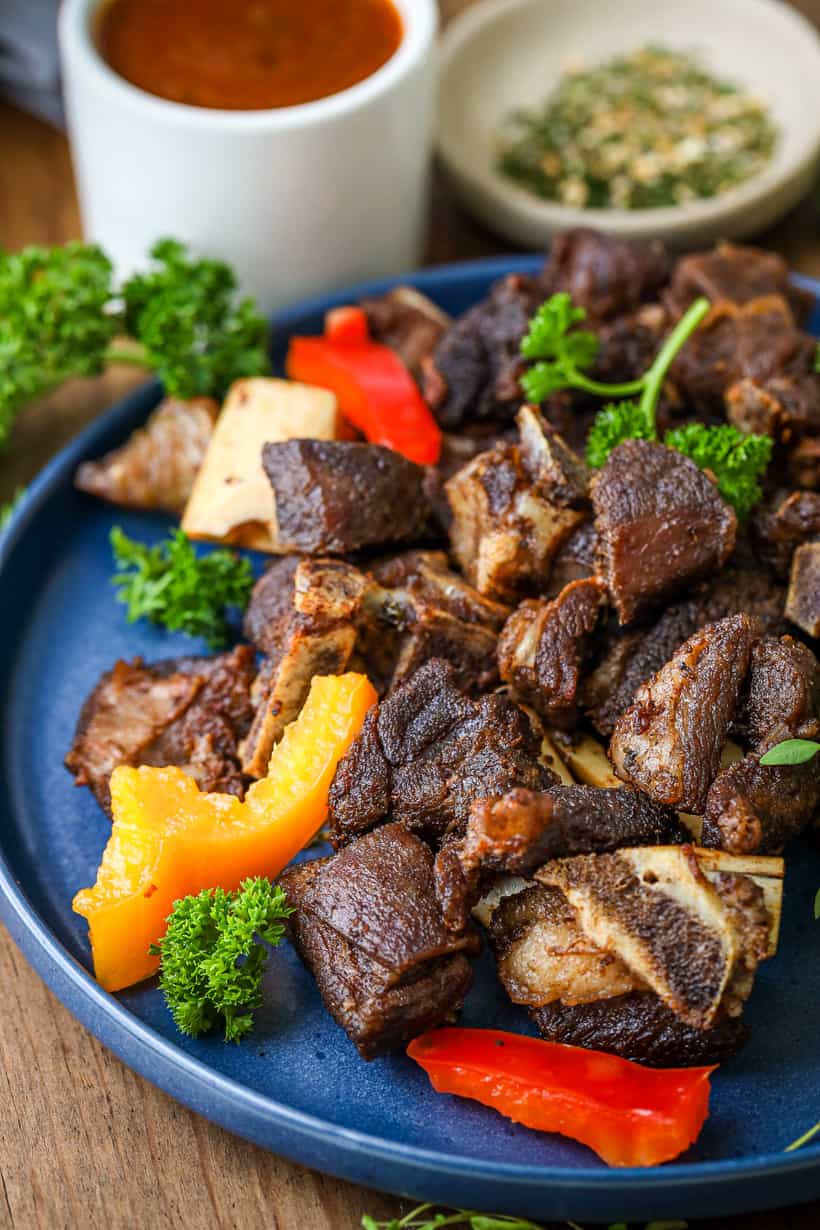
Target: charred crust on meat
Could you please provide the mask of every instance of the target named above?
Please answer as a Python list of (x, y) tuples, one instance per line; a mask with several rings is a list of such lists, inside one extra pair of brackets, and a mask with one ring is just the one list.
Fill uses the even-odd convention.
[(627, 440), (615, 448), (591, 485), (598, 544), (598, 572), (606, 582), (621, 624), (628, 624), (655, 605), (725, 564), (734, 548), (738, 520), (732, 510), (721, 498), (715, 486), (690, 459), (660, 444), (644, 440)]
[(296, 912), (289, 921), (289, 933), (298, 952), (313, 973), (327, 1009), (367, 1060), (404, 1047), (412, 1037), (456, 1017), (472, 979), (468, 956), (475, 954), (479, 940), (471, 927), (455, 933), (445, 926), (434, 890), (432, 854), (427, 846), (399, 824), (390, 824), (360, 838), (332, 857), (304, 863), (285, 872), (279, 880)]
[(502, 794), (517, 785), (537, 789), (550, 785), (553, 775), (539, 763), (537, 739), (526, 716), (505, 696), (498, 694), (472, 699), (457, 687), (453, 665), (435, 658), (418, 670), (367, 715), (361, 733), (337, 768), (329, 793), (329, 824), (333, 842), (338, 846), (390, 818), (437, 842), (450, 830), (464, 830), (471, 805), (476, 798)]
[(696, 632), (652, 678), (638, 688), (634, 700), (617, 721), (610, 745), (610, 757), (617, 774), (657, 801), (693, 813), (702, 813), (710, 786), (718, 770), (721, 752), (738, 705), (758, 627), (747, 615), (734, 615)]

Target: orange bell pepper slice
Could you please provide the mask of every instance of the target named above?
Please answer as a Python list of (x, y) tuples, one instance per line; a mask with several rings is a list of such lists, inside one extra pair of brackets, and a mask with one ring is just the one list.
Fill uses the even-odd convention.
[(326, 819), (329, 787), (338, 764), (358, 734), (367, 711), (376, 701), (376, 692), (364, 674), (349, 673), (341, 676), (314, 677), (308, 698), (298, 718), (288, 726), (270, 758), (268, 775), (250, 787), (243, 803), (233, 795), (201, 792), (193, 779), (177, 767), (117, 767), (111, 777), (113, 825), (94, 886), (76, 893), (72, 907), (88, 921), (96, 977), (105, 990), (116, 991), (147, 978), (158, 969), (158, 957), (149, 955), (148, 947), (163, 937), (174, 900), (207, 888), (236, 889), (247, 876), (275, 877), (312, 838)]
[(652, 1166), (673, 1159), (695, 1142), (708, 1114), (711, 1068), (654, 1069), (602, 1052), (494, 1030), (445, 1027), (420, 1036), (409, 1045), (406, 1053), (426, 1071), (435, 1090), (471, 1098), (530, 1128), (559, 1133), (586, 1144), (611, 1166)]

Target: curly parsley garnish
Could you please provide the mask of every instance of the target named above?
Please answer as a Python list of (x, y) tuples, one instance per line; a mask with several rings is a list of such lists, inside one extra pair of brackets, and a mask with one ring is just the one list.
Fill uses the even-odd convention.
[(225, 608), (245, 609), (255, 580), (249, 561), (224, 548), (199, 556), (183, 530), (174, 530), (166, 542), (151, 546), (131, 539), (117, 526), (109, 535), (118, 572), (112, 579), (118, 590), (117, 599), (127, 607), (128, 623), (145, 618), (170, 630), (204, 638), (211, 648), (220, 648), (229, 638), (230, 631)]
[(130, 360), (143, 362), (157, 373), (168, 393), (183, 398), (205, 395), (222, 397), (234, 380), (264, 374), (271, 369), (267, 351), (267, 324), (249, 298), (236, 302), (236, 280), (230, 268), (220, 261), (190, 258), (183, 244), (170, 239), (160, 240), (150, 252), (156, 267), (147, 273), (134, 275), (123, 287), (125, 331), (140, 344), (140, 352), (129, 352)]
[(773, 442), (770, 436), (744, 433), (731, 424), (708, 427), (700, 423), (691, 423), (666, 433), (664, 443), (691, 458), (699, 468), (711, 471), (717, 481), (718, 490), (725, 501), (733, 507), (740, 519), (744, 519), (762, 497), (763, 492), (759, 481), (765, 473), (771, 459)]
[(46, 393), (70, 377), (99, 375), (110, 362), (133, 363), (153, 369), (163, 382), (168, 393), (184, 399), (203, 394), (221, 398), (235, 378), (266, 374), (270, 369), (266, 346), (268, 327), (251, 300), (237, 301), (234, 274), (224, 263), (190, 258), (182, 244), (166, 238), (156, 244), (150, 254), (156, 267), (126, 281), (120, 294), (114, 290), (112, 264), (100, 247), (77, 242), (54, 248), (33, 246), (16, 253), (0, 253), (0, 448), (7, 442), (16, 415), (31, 400)]
[(51, 249), (33, 245), (16, 253), (0, 253), (0, 447), (6, 443), (16, 414), (27, 402), (57, 386), (71, 376), (95, 376), (103, 370), (106, 352), (120, 326), (117, 318), (106, 310), (112, 295), (112, 265), (101, 249), (93, 245), (73, 243)]
[(571, 388), (608, 398), (638, 396), (639, 400), (610, 404), (602, 414), (605, 418), (600, 425), (596, 422), (590, 434), (591, 452), (587, 458), (591, 465), (600, 466), (614, 447), (640, 430), (641, 438), (656, 439), (655, 413), (665, 377), (673, 360), (709, 310), (709, 301), (703, 297), (696, 299), (666, 339), (649, 369), (636, 380), (620, 383), (605, 383), (591, 380), (582, 369), (591, 366), (598, 354), (599, 341), (594, 334), (573, 328), (587, 317), (583, 308), (573, 306), (569, 295), (562, 292), (551, 297), (538, 309), (521, 344), (521, 355), (535, 362), (521, 377), (522, 388), (530, 401), (539, 403), (556, 391)]
[(261, 978), (267, 958), (266, 945), (277, 946), (285, 934), (285, 920), (294, 911), (287, 905), (285, 891), (264, 878), (243, 880), (238, 891), (208, 890), (175, 901), (165, 937), (149, 951), (161, 957), (160, 986), (177, 1027), (184, 1033), (194, 1037), (223, 1025), (225, 1041), (239, 1041), (252, 1027), (253, 1012), (261, 1005)]
[[(587, 437), (586, 460), (593, 469), (602, 467), (615, 447), (629, 439), (657, 440), (656, 411), (663, 385), (671, 363), (710, 309), (709, 301), (702, 297), (695, 300), (666, 339), (649, 369), (639, 379), (619, 384), (602, 383), (588, 378), (583, 369), (592, 365), (598, 353), (598, 340), (594, 334), (575, 328), (587, 317), (584, 309), (574, 306), (569, 296), (563, 292), (552, 296), (539, 308), (521, 345), (522, 356), (535, 362), (521, 377), (521, 385), (529, 400), (539, 403), (558, 390), (570, 388), (605, 397), (626, 396), (630, 399), (609, 403), (598, 413)], [(768, 436), (742, 433), (731, 424), (711, 427), (696, 422), (666, 433), (664, 444), (690, 457), (700, 468), (712, 471), (722, 496), (743, 519), (762, 496), (760, 481), (771, 459), (773, 443)]]

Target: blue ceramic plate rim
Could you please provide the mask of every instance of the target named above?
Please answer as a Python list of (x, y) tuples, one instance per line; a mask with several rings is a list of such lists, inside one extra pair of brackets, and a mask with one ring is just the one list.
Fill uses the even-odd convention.
[[(803, 1177), (820, 1169), (820, 1139), (793, 1153), (775, 1152), (736, 1159), (639, 1169), (570, 1168), (478, 1160), (465, 1155), (450, 1156), (341, 1127), (260, 1094), (182, 1052), (105, 991), (56, 938), (27, 899), (0, 846), (0, 918), (41, 978), (84, 1026), (130, 1066), (178, 1100), (234, 1133), (266, 1146), (272, 1127), (292, 1134), (277, 1137), (276, 1152), (340, 1176), (381, 1186), (374, 1162), (387, 1165), (385, 1189), (446, 1201), (446, 1180), (495, 1185), (496, 1200), (509, 1206), (516, 1190), (558, 1193), (559, 1203), (549, 1215), (585, 1217), (644, 1216), (646, 1206), (671, 1191), (687, 1190), (689, 1213), (739, 1211), (813, 1197), (818, 1193), (798, 1186), (791, 1195), (766, 1201), (762, 1181)], [(54, 487), (122, 423), (152, 408), (161, 392), (157, 380), (148, 382), (110, 408), (66, 445), (33, 480), (0, 539), (0, 579), (13, 548)], [(286, 332), (300, 317), (407, 282), (434, 295), (438, 289), (474, 280), (535, 271), (544, 258), (527, 255), (446, 264), (399, 278), (373, 280), (297, 304), (274, 317), (275, 332)], [(745, 1183), (755, 1178), (753, 1200), (736, 1196), (704, 1204), (704, 1190)], [(792, 280), (820, 300), (820, 280), (795, 275)], [(653, 1205), (655, 1215), (670, 1211)], [(631, 1194), (630, 1205), (616, 1202)]]

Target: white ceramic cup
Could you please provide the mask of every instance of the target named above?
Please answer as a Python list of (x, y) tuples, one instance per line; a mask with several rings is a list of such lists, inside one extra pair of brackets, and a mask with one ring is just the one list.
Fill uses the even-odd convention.
[(62, 0), (59, 24), (62, 70), (72, 152), (86, 237), (104, 246), (122, 276), (145, 264), (147, 251), (157, 238), (168, 235), (187, 241), (195, 252), (225, 259), (236, 271), (243, 291), (256, 297), (264, 311), (365, 278), (400, 273), (418, 264), (426, 220), (435, 86), (434, 42), (437, 22), (436, 0), (394, 0), (404, 25), (403, 40), (394, 55), (372, 75), (338, 94), (301, 105), (258, 111), (231, 111), (195, 107), (160, 99), (125, 81), (104, 62), (93, 40), (93, 19), (99, 0)]

